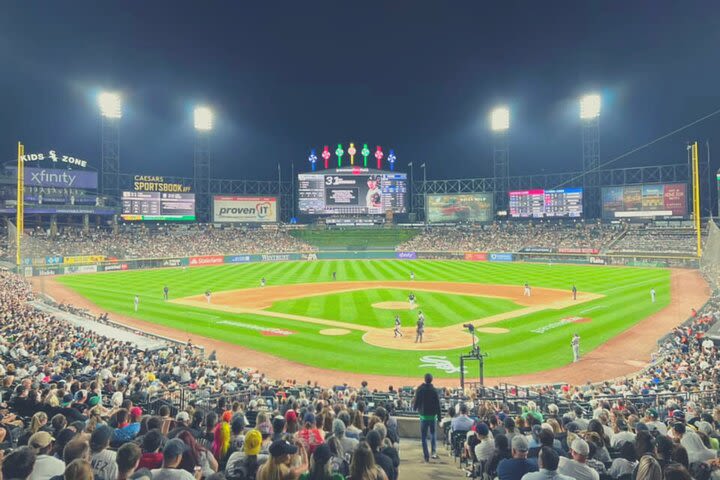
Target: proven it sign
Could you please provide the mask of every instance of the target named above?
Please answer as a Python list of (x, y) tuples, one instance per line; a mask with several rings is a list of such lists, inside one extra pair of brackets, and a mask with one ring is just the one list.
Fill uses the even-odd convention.
[(251, 197), (245, 196), (241, 197), (231, 196), (213, 196), (213, 223), (270, 223), (277, 222), (277, 216), (278, 210), (276, 197)]

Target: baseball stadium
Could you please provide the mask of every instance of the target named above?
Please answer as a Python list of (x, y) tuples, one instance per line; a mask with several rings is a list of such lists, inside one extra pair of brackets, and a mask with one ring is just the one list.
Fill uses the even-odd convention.
[[(576, 479), (584, 480), (707, 480), (717, 475), (720, 431), (720, 231), (717, 225), (720, 185), (706, 137), (677, 140), (720, 110), (672, 131), (657, 131), (649, 142), (643, 136), (614, 158), (600, 157), (601, 118), (619, 102), (599, 90), (572, 99), (577, 142), (576, 167), (533, 169), (532, 160), (512, 158), (516, 107), (501, 104), (487, 110), (490, 151), (482, 160), (484, 176), (457, 175), (453, 166), (438, 157), (406, 154), (407, 144), (368, 135), (315, 137), (288, 162), (277, 160), (277, 177), (262, 170), (220, 176), (214, 151), (222, 117), (206, 103), (191, 107), (192, 158), (141, 161), (123, 156), (126, 128), (136, 143), (151, 133), (132, 128), (133, 95), (104, 89), (92, 97), (100, 137), (91, 148), (38, 139), (31, 131), (19, 131), (0, 167), (0, 434), (2, 473), (7, 478), (349, 479), (472, 478), (508, 480)], [(668, 137), (678, 141), (667, 149), (668, 162), (651, 164), (634, 156)]]

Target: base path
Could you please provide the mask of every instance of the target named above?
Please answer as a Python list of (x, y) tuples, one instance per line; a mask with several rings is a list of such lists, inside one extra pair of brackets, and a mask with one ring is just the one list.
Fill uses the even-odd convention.
[[(521, 385), (549, 383), (582, 384), (589, 381), (596, 382), (631, 374), (638, 371), (649, 362), (651, 353), (656, 350), (656, 340), (689, 318), (691, 308), (700, 308), (707, 300), (711, 292), (698, 270), (671, 269), (671, 304), (663, 310), (652, 315), (581, 358), (580, 362), (548, 371), (519, 376), (486, 378), (486, 384), (492, 385), (504, 382)], [(302, 382), (311, 381), (327, 387), (345, 384), (359, 385), (363, 380), (368, 381), (371, 388), (386, 389), (389, 384), (395, 387), (420, 384), (422, 377), (409, 377), (366, 375), (312, 367), (233, 344), (206, 337), (191, 335), (193, 343), (204, 346), (207, 352), (215, 350), (220, 361), (233, 366), (256, 369), (272, 378), (283, 380), (293, 379)], [(59, 302), (69, 303), (98, 314), (106, 312), (81, 295), (48, 277), (33, 277), (32, 282), (36, 292), (46, 293)], [(188, 332), (113, 313), (113, 320), (144, 331), (161, 335), (184, 342), (188, 339)], [(434, 383), (440, 386), (458, 386), (459, 378), (438, 378)], [(414, 291), (421, 291), (418, 285), (423, 282), (410, 282)], [(522, 287), (515, 287), (522, 295)]]

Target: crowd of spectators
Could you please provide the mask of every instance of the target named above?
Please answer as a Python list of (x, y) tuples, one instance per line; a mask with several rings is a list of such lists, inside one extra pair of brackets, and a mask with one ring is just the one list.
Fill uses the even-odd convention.
[(661, 252), (669, 254), (676, 254), (691, 255), (696, 252), (697, 242), (695, 231), (690, 228), (679, 229), (663, 228), (630, 228), (624, 236), (612, 246), (611, 253), (644, 253)]
[(491, 225), (477, 226), (431, 226), (419, 235), (397, 247), (401, 251), (470, 251), (519, 252), (526, 248), (573, 249), (600, 250), (609, 244), (623, 232), (624, 226), (616, 224), (611, 224), (576, 222), (499, 222)]
[[(86, 232), (80, 227), (64, 227), (55, 235), (51, 235), (48, 230), (36, 229), (30, 231), (26, 234), (24, 242), (24, 257), (96, 255), (126, 259), (134, 259), (181, 257), (192, 255), (222, 255), (238, 253), (277, 253), (314, 251), (313, 247), (291, 236), (282, 228), (265, 229), (259, 228), (216, 228), (211, 225), (197, 225), (166, 226), (151, 228), (140, 225), (124, 225), (116, 232), (106, 228), (93, 228)], [(13, 254), (13, 248), (8, 253)]]

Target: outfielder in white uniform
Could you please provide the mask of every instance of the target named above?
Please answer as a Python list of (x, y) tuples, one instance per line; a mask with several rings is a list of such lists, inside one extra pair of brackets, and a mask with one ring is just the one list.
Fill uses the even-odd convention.
[(573, 352), (573, 362), (578, 362), (580, 357), (580, 339), (579, 334), (575, 333), (572, 339), (571, 344)]
[(139, 305), (140, 300), (138, 295), (135, 295), (134, 300), (134, 311), (136, 312), (138, 311)]
[(655, 303), (656, 299), (656, 293), (654, 288), (651, 288), (650, 292), (651, 300), (652, 303)]

